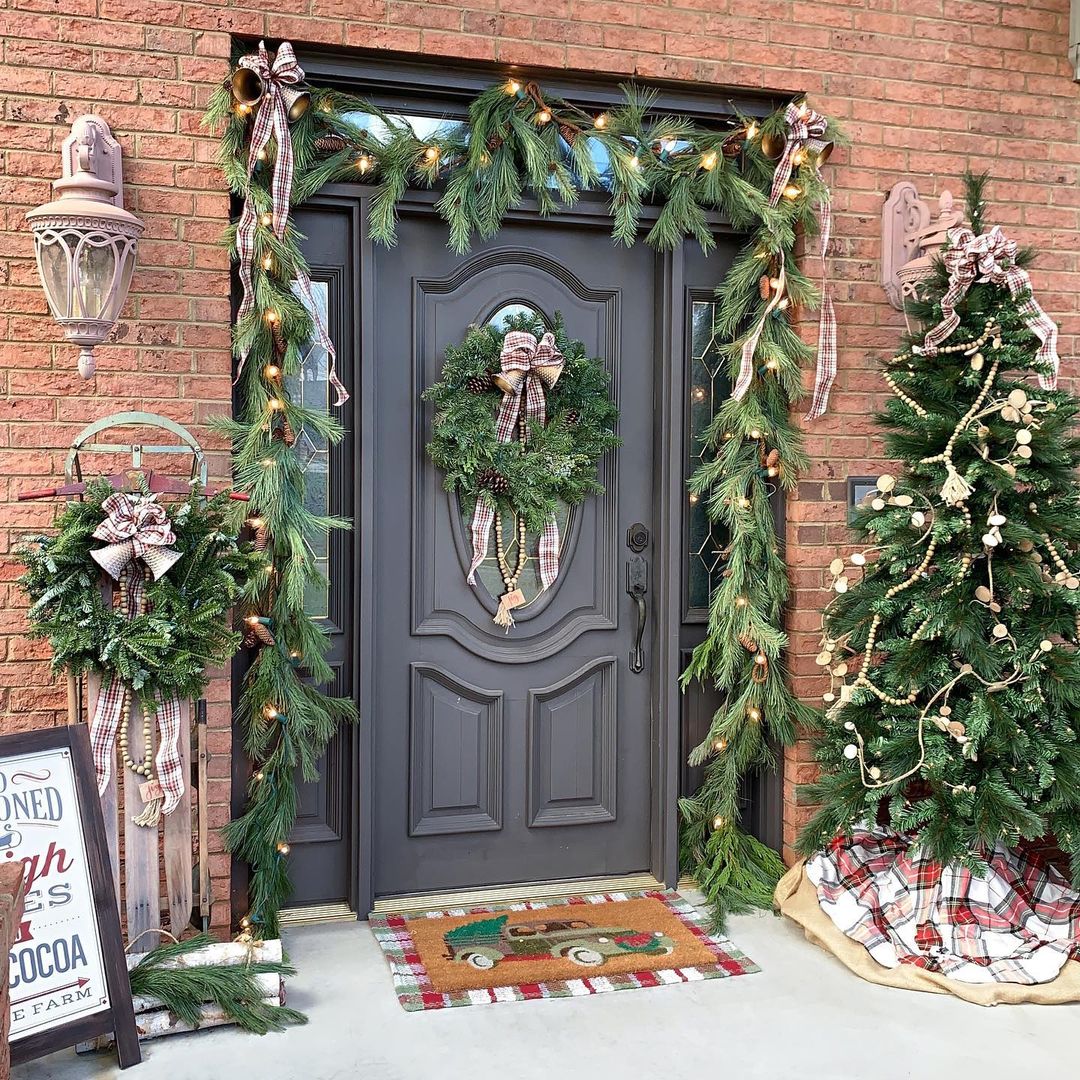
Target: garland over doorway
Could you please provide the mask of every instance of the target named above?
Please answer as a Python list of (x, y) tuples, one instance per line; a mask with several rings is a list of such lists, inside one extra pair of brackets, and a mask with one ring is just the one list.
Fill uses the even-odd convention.
[[(298, 371), (302, 345), (314, 338), (327, 349), (339, 405), (348, 397), (333, 371), (333, 346), (311, 297), (308, 268), (288, 212), (331, 182), (358, 181), (373, 184), (370, 238), (388, 246), (396, 240), (397, 204), (410, 186), (441, 186), (437, 208), (448, 224), (448, 244), (457, 253), (497, 233), (507, 212), (529, 197), (543, 214), (554, 214), (590, 190), (610, 197), (613, 243), (636, 243), (645, 203), (659, 208), (645, 241), (664, 251), (691, 237), (707, 252), (714, 244), (707, 212), (719, 211), (750, 239), (717, 290), (719, 313), (715, 332), (732, 364), (736, 395), (722, 406), (708, 434), (709, 453), (690, 486), (729, 535), (724, 579), (712, 595), (708, 632), (683, 678), (712, 683), (723, 697), (707, 738), (693, 753), (706, 767), (703, 789), (683, 804), (683, 856), (722, 921), (725, 912), (768, 899), (781, 868), (776, 855), (738, 828), (739, 791), (743, 776), (772, 762), (771, 740), (789, 743), (808, 714), (792, 696), (782, 669), (782, 611), (788, 588), (786, 568), (774, 529), (770, 497), (776, 489), (792, 490), (805, 459), (789, 408), (803, 393), (801, 368), (814, 355), (795, 333), (793, 313), (818, 304), (818, 293), (795, 263), (797, 237), (828, 232), (829, 192), (819, 171), (839, 133), (801, 100), (759, 122), (740, 117), (715, 131), (678, 115), (657, 116), (651, 92), (626, 85), (622, 102), (595, 115), (514, 76), (485, 90), (470, 104), (468, 124), (449, 123), (428, 139), (420, 139), (407, 122), (352, 94), (306, 87), (291, 46), (284, 42), (272, 56), (262, 43), (212, 96), (205, 121), (221, 131), (221, 163), (231, 191), (243, 201), (243, 214), (228, 236), (244, 293), (234, 333), (239, 402), (236, 418), (221, 425), (233, 441), (235, 482), (252, 496), (254, 535), (271, 551), (273, 570), (245, 618), (256, 655), (243, 684), (239, 714), (253, 773), (245, 811), (225, 829), (228, 846), (253, 867), (244, 929), (260, 937), (276, 933), (280, 906), (288, 895), (287, 838), (296, 816), (295, 768), (310, 776), (340, 722), (354, 717), (353, 704), (317, 689), (330, 681), (323, 635), (303, 610), (304, 583), (317, 576), (303, 541), (308, 532), (347, 523), (311, 515), (303, 504), (304, 476), (291, 448), (295, 432), (306, 426), (333, 443), (343, 436), (336, 419), (293, 402), (284, 382)], [(812, 416), (824, 411), (835, 367), (835, 326), (826, 292)]]

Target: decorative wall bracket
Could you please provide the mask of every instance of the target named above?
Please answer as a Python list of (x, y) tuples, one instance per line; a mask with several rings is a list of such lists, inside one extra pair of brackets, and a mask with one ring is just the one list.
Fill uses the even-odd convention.
[(915, 184), (910, 181), (902, 181), (893, 187), (882, 208), (881, 283), (891, 304), (902, 311), (905, 297), (916, 295), (918, 283), (931, 273), (934, 258), (946, 242), (948, 230), (963, 223), (963, 212), (955, 208), (953, 197), (947, 189), (938, 198), (937, 214), (933, 213), (931, 204), (920, 197)]

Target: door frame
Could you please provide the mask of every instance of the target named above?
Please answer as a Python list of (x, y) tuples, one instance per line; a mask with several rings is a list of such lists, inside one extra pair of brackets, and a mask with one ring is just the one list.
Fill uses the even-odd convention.
[[(678, 677), (683, 667), (680, 637), (682, 614), (685, 360), (687, 341), (684, 254), (691, 239), (674, 251), (654, 253), (654, 521), (651, 624), (647, 637), (654, 656), (650, 709), (650, 871), (657, 880), (674, 887), (678, 879), (678, 801), (682, 771), (681, 739), (682, 715)], [(354, 308), (351, 341), (339, 343), (339, 352), (349, 357), (344, 374), (354, 396), (352, 493), (354, 502), (352, 603), (355, 629), (352, 642), (353, 686), (361, 718), (355, 730), (341, 733), (350, 740), (352, 803), (349, 904), (363, 920), (374, 904), (372, 827), (374, 819), (373, 750), (373, 685), (364, 675), (374, 669), (374, 568), (372, 550), (374, 507), (365, 495), (372, 490), (375, 464), (369, 441), (374, 407), (374, 364), (362, 362), (374, 357), (373, 294), (376, 245), (368, 237), (372, 186), (358, 182), (328, 185), (304, 205), (348, 214), (356, 241), (350, 254), (344, 295)], [(556, 69), (425, 59), (417, 56), (312, 47), (305, 50), (304, 65), (309, 81), (370, 96), (386, 107), (439, 116), (465, 115), (468, 99), (501, 77), (536, 78), (550, 91), (584, 108), (606, 108), (619, 99), (618, 78)], [(796, 92), (717, 88), (668, 80), (634, 79), (657, 92), (656, 110), (677, 112), (710, 124), (738, 115), (763, 118)], [(561, 208), (551, 221), (594, 225), (610, 216), (604, 196), (585, 194), (570, 208)], [(433, 213), (440, 189), (408, 191), (399, 204), (400, 213)], [(534, 204), (527, 200), (506, 215), (506, 220), (544, 223)], [(708, 214), (709, 227), (721, 238), (740, 236), (720, 214)], [(234, 907), (246, 891), (246, 874), (234, 862), (233, 893)], [(658, 211), (646, 205), (640, 218), (643, 229), (650, 227)], [(246, 782), (237, 783), (239, 755), (234, 759), (234, 801)]]

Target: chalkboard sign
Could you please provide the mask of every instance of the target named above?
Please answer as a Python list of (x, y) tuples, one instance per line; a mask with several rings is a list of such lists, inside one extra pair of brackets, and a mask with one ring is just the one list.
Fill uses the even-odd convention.
[(115, 1032), (121, 1068), (140, 1062), (140, 1056), (115, 894), (87, 727), (76, 725), (0, 737), (0, 860), (20, 860), (24, 866), (25, 910), (9, 960), (12, 1062), (26, 1061), (108, 1032)]

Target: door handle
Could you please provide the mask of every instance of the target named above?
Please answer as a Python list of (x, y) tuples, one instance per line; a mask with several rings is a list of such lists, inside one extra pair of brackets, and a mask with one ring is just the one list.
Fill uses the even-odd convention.
[(627, 583), (626, 591), (635, 602), (637, 609), (637, 621), (634, 644), (629, 656), (629, 667), (631, 672), (639, 673), (644, 669), (643, 640), (647, 617), (647, 610), (645, 598), (648, 586), (648, 565), (644, 557), (637, 554), (627, 561), (626, 568)]

